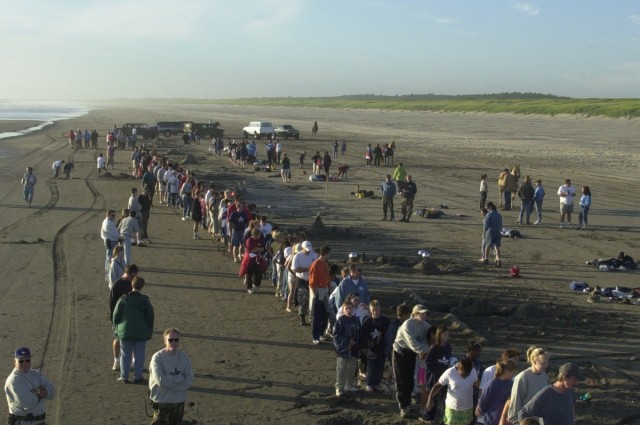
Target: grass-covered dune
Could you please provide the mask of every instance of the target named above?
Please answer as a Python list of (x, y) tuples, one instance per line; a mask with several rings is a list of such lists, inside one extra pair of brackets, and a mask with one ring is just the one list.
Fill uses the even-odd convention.
[(182, 101), (190, 103), (300, 107), (396, 110), (419, 111), (506, 113), (551, 115), (566, 114), (585, 116), (602, 116), (614, 118), (633, 118), (640, 117), (640, 99), (625, 98), (611, 99), (600, 98), (584, 99), (571, 98), (540, 94), (518, 93), (449, 96), (447, 95), (412, 95), (392, 96), (370, 95), (355, 95), (331, 97), (282, 97), (231, 99), (198, 99), (153, 99), (154, 102), (174, 101)]

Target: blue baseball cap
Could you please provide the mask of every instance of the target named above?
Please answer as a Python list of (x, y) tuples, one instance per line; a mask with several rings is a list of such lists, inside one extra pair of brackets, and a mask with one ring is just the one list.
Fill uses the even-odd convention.
[(29, 358), (31, 357), (31, 353), (29, 348), (25, 347), (21, 347), (15, 350), (15, 358), (18, 359), (25, 358)]

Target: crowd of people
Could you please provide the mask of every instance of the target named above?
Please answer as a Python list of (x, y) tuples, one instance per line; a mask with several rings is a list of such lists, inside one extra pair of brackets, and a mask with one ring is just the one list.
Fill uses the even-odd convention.
[[(460, 359), (454, 357), (447, 326), (432, 326), (426, 321), (430, 311), (422, 304), (396, 306), (394, 318), (384, 317), (382, 301), (372, 298), (361, 262), (354, 256), (345, 267), (331, 261), (331, 247), (323, 245), (316, 248), (304, 232), (286, 233), (233, 190), (217, 191), (214, 185), (199, 181), (192, 172), (148, 149), (132, 147), (132, 173), (141, 185), (133, 188), (118, 220), (114, 209), (108, 211), (100, 230), (105, 249), (104, 277), (110, 292), (110, 316), (113, 326), (113, 370), (119, 372), (118, 382), (148, 384), (156, 423), (178, 423), (182, 418), (186, 393), (194, 380), (189, 356), (179, 350), (180, 331), (169, 327), (162, 336), (165, 347), (152, 356), (148, 381), (143, 376), (147, 340), (151, 338), (156, 318), (150, 299), (143, 292), (145, 281), (133, 259), (133, 246), (151, 243), (148, 224), (156, 193), (156, 207), (177, 208), (183, 221), (193, 222), (193, 239), (199, 239), (201, 229), (223, 246), (238, 267), (248, 295), (259, 293), (266, 278), (285, 311), (296, 315), (300, 326), (310, 325), (311, 344), (332, 343), (336, 357), (335, 396), (344, 397), (359, 391), (395, 394), (401, 418), (416, 416), (421, 422), (466, 425), (476, 422), (487, 424), (533, 424), (531, 417), (543, 418), (546, 424), (572, 424), (574, 420), (575, 387), (584, 376), (574, 363), (561, 365), (556, 382), (550, 385), (546, 371), (550, 354), (542, 347), (530, 346), (525, 357), (531, 366), (516, 375), (520, 354), (516, 349), (506, 349), (495, 364), (485, 369), (479, 359), (483, 347), (476, 341), (470, 341)], [(53, 385), (29, 366), (30, 350), (23, 346), (15, 351), (15, 370), (5, 386), (11, 412), (18, 422), (44, 423), (44, 400), (54, 397)], [(383, 220), (395, 220), (393, 198), (402, 195), (402, 221), (410, 222), (417, 186), (401, 162), (382, 182)], [(492, 247), (496, 256), (496, 266), (500, 266), (500, 240), (503, 221), (494, 203), (487, 201), (487, 175), (482, 175), (480, 207), (484, 210), (482, 261), (486, 264)], [(518, 224), (529, 224), (533, 205), (537, 205), (537, 224), (542, 221), (541, 207), (545, 192), (539, 179), (534, 189), (528, 175), (515, 191), (522, 201)], [(230, 159), (241, 166), (257, 159), (256, 143), (244, 141), (227, 146)], [(367, 147), (367, 166), (392, 165), (395, 145)], [(266, 145), (268, 162), (281, 165), (285, 182), (290, 181), (290, 161), (279, 141)], [(558, 190), (561, 206), (561, 223), (570, 225), (575, 190), (568, 179)], [(332, 157), (327, 151), (323, 157), (317, 152), (313, 159), (314, 173), (330, 173)], [(587, 226), (591, 194), (586, 185), (580, 200), (580, 228)], [(23, 177), (25, 202), (31, 206), (36, 179), (31, 168)], [(503, 210), (511, 209), (513, 185), (503, 186)], [(26, 385), (27, 374), (38, 374), (37, 387)], [(113, 159), (114, 137), (107, 141), (107, 156)], [(108, 162), (98, 158), (98, 173), (106, 169)], [(53, 169), (56, 178), (64, 161), (55, 161)], [(215, 140), (214, 151), (221, 154), (219, 139)], [(333, 158), (337, 158), (338, 140), (333, 144)], [(346, 150), (346, 141), (342, 141), (342, 155)], [(133, 381), (128, 377), (133, 363)]]

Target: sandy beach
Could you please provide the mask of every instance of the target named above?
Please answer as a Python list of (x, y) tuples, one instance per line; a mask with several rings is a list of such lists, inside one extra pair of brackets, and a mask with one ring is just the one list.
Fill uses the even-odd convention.
[[(119, 384), (111, 367), (111, 325), (108, 319), (108, 289), (102, 276), (104, 251), (99, 231), (106, 210), (125, 208), (131, 188), (141, 184), (130, 178), (130, 151), (117, 151), (113, 178), (98, 178), (95, 161), (97, 150), (70, 150), (65, 135), (70, 128), (98, 129), (100, 149), (105, 147), (104, 136), (115, 124), (187, 119), (197, 122), (219, 121), (229, 138), (241, 139), (241, 129), (255, 119), (299, 127), (301, 139), (282, 141), (293, 165), (293, 183), (286, 185), (271, 173), (243, 169), (209, 153), (209, 143), (184, 147), (178, 137), (144, 142), (178, 162), (190, 152), (198, 162), (188, 165), (198, 178), (238, 191), (283, 230), (305, 229), (314, 246), (331, 245), (333, 263), (345, 264), (349, 252), (365, 253), (364, 273), (375, 298), (381, 299), (385, 315), (392, 317), (397, 303), (423, 301), (431, 310), (429, 323), (450, 325), (454, 355), (461, 358), (468, 339), (483, 341), (483, 366), (490, 366), (504, 349), (514, 347), (523, 351), (531, 344), (542, 344), (551, 351), (550, 378), (567, 360), (579, 363), (588, 378), (577, 394), (591, 393), (592, 401), (575, 405), (579, 424), (640, 424), (640, 364), (638, 357), (640, 306), (610, 302), (588, 303), (586, 295), (568, 290), (571, 280), (585, 280), (589, 285), (639, 287), (637, 272), (602, 272), (584, 264), (588, 259), (616, 257), (621, 250), (639, 260), (640, 214), (635, 196), (640, 158), (637, 146), (640, 120), (501, 114), (461, 114), (170, 104), (100, 104), (84, 117), (57, 123), (31, 135), (1, 140), (3, 177), (0, 181), (0, 256), (5, 266), (0, 292), (5, 358), (4, 377), (12, 370), (11, 354), (17, 346), (31, 346), (34, 363), (57, 385), (58, 397), (49, 403), (47, 424), (149, 424), (143, 408), (148, 393), (144, 386)], [(150, 297), (156, 316), (154, 337), (147, 345), (147, 362), (162, 345), (162, 331), (170, 326), (183, 330), (181, 348), (191, 356), (196, 377), (184, 418), (189, 424), (399, 424), (418, 421), (400, 419), (393, 395), (360, 393), (353, 399), (335, 398), (335, 355), (331, 344), (312, 345), (310, 328), (301, 326), (266, 285), (260, 294), (247, 295), (232, 259), (209, 235), (193, 241), (190, 222), (182, 222), (177, 210), (154, 204), (149, 225), (151, 245), (133, 248), (133, 257), (147, 283), (144, 293)], [(482, 226), (478, 208), (480, 174), (489, 174), (489, 200), (498, 201), (497, 178), (502, 169), (519, 163), (523, 174), (542, 179), (546, 192), (542, 225), (516, 225), (519, 206), (503, 213), (504, 226), (520, 230), (523, 238), (503, 240), (503, 267), (478, 265)], [(391, 167), (365, 167), (366, 144), (397, 142), (395, 162), (402, 161), (418, 186), (415, 208), (447, 206), (441, 219), (412, 218), (411, 223), (383, 222), (381, 199), (357, 199), (352, 193), (360, 189), (376, 192)], [(587, 230), (559, 229), (557, 188), (569, 177), (576, 188), (589, 185), (594, 196)], [(349, 180), (325, 184), (308, 181), (314, 151), (330, 152), (334, 138), (348, 140), (347, 154), (334, 161), (332, 170), (343, 164), (350, 165)], [(33, 167), (38, 180), (33, 208), (26, 209), (19, 181), (28, 165)], [(64, 159), (76, 166), (71, 180), (52, 180), (51, 162)], [(429, 249), (436, 268), (426, 273), (416, 267), (419, 249)], [(306, 176), (296, 166), (302, 151), (307, 153)], [(507, 271), (512, 264), (521, 267), (521, 277), (513, 280)], [(18, 131), (17, 122), (2, 122), (0, 131)], [(319, 122), (319, 135), (311, 137), (312, 121)], [(325, 227), (311, 228), (318, 213)], [(265, 140), (258, 142), (260, 157), (265, 158)]]

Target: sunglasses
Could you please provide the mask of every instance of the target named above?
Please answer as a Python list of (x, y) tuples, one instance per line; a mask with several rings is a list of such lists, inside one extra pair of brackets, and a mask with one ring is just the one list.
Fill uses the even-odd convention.
[(178, 338), (168, 338), (167, 341), (171, 343), (178, 342), (179, 342), (180, 339)]
[(30, 363), (31, 361), (31, 359), (22, 359), (18, 360), (18, 363), (21, 364), (26, 363)]

